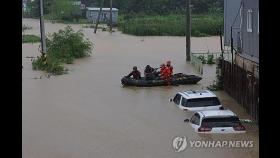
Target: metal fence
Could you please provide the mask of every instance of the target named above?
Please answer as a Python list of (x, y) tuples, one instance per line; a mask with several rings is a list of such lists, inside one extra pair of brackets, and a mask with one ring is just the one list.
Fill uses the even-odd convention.
[[(197, 57), (202, 56), (206, 59), (207, 59), (209, 55), (213, 55), (213, 59), (216, 60), (222, 55), (222, 53), (220, 52), (214, 52), (210, 53), (193, 53), (191, 54)], [(230, 53), (231, 52), (225, 51), (223, 54), (223, 58), (228, 61), (231, 61), (232, 57), (232, 54)]]
[(203, 73), (203, 65), (201, 60), (196, 56), (192, 53), (191, 56), (191, 62), (190, 62), (194, 67), (197, 72), (198, 70), (198, 72), (201, 76)]
[[(194, 67), (197, 72), (201, 75), (203, 74), (203, 63), (199, 57), (202, 57), (207, 60), (210, 55), (214, 56), (213, 57), (213, 60), (217, 62), (218, 62), (218, 60), (222, 53), (220, 52), (211, 52), (213, 53), (208, 52), (206, 53), (191, 53), (191, 63)], [(229, 61), (231, 61), (232, 56), (229, 52), (225, 52), (224, 54), (223, 52), (223, 58)]]
[(232, 66), (232, 63), (228, 61), (224, 60), (220, 60), (221, 64), (221, 76), (224, 90), (238, 102), (246, 111), (251, 117), (251, 119), (257, 122), (259, 121), (259, 80), (258, 78), (254, 76), (254, 74), (249, 72), (234, 64)]

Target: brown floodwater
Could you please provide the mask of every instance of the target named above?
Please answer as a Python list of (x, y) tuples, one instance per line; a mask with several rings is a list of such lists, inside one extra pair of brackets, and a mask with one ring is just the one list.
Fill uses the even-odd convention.
[[(254, 125), (245, 125), (248, 132), (244, 134), (204, 135), (195, 133), (191, 127), (182, 121), (190, 116), (176, 107), (168, 101), (177, 91), (206, 88), (215, 78), (215, 65), (210, 66), (204, 65), (203, 79), (197, 84), (172, 87), (156, 87), (150, 88), (122, 87), (120, 80), (122, 76), (127, 74), (136, 64), (142, 72), (145, 65), (149, 64), (156, 67), (167, 60), (171, 60), (173, 64), (175, 73), (180, 72), (190, 74), (197, 74), (190, 64), (185, 62), (185, 37), (139, 37), (127, 35), (117, 32), (111, 33), (98, 31), (95, 35), (92, 28), (84, 28), (80, 25), (71, 25), (75, 30), (82, 29), (83, 33), (95, 44), (91, 57), (75, 60), (73, 64), (65, 66), (70, 70), (68, 74), (48, 77), (43, 71), (33, 71), (30, 59), (25, 57), (39, 55), (38, 48), (39, 44), (22, 44), (22, 61), (23, 65), (22, 80), (23, 84), (22, 95), (22, 149), (23, 158), (90, 158), (94, 157), (141, 158), (158, 158), (183, 157), (200, 158), (204, 157), (213, 158), (254, 158), (259, 157), (259, 136), (258, 128)], [(254, 140), (254, 148), (189, 148), (179, 153), (174, 152), (172, 145), (172, 139), (177, 136), (185, 136), (190, 140)], [(192, 38), (192, 52), (219, 51), (219, 37), (209, 37), (205, 38)], [(216, 93), (224, 105), (236, 113), (241, 118), (249, 118), (248, 114), (230, 97), (223, 91), (217, 91)], [(39, 34), (39, 20), (23, 19), (23, 23), (32, 26), (32, 30), (26, 30), (26, 34)], [(61, 24), (46, 22), (46, 33), (55, 32), (67, 25)]]

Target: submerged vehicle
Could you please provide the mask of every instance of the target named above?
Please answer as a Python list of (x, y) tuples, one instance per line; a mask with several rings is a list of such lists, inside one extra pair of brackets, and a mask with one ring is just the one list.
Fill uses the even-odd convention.
[[(145, 78), (137, 79), (130, 78), (125, 76), (121, 79), (121, 83), (125, 86), (131, 86), (144, 87), (161, 86), (167, 86), (169, 85), (167, 81), (159, 78), (158, 79), (150, 80), (145, 80)], [(170, 82), (171, 85), (182, 85), (191, 84), (195, 84), (201, 80), (202, 78), (198, 76), (194, 75), (187, 75), (182, 73), (178, 73), (173, 75), (172, 76)]]

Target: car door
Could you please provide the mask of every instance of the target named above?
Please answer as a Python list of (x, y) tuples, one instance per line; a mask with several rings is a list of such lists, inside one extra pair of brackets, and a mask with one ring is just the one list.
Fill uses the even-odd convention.
[(181, 94), (177, 93), (174, 98), (173, 101), (176, 105), (177, 106), (179, 107), (181, 105), (181, 101), (182, 97)]
[(200, 115), (197, 113), (195, 113), (190, 120), (190, 122), (189, 122), (192, 127), (192, 129), (193, 127), (196, 133), (200, 125), (201, 119)]

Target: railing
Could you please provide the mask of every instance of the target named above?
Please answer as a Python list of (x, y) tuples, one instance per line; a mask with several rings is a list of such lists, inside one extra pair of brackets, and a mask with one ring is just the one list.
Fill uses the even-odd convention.
[(203, 65), (201, 60), (196, 56), (192, 53), (191, 56), (191, 63), (194, 67), (199, 73), (201, 76), (203, 73)]
[[(199, 73), (200, 74), (202, 75), (203, 73), (203, 62), (198, 58), (202, 57), (207, 60), (210, 55), (214, 56), (213, 57), (213, 60), (216, 64), (218, 61), (219, 57), (221, 57), (222, 53), (220, 52), (211, 52), (213, 53), (208, 52), (206, 53), (191, 53), (191, 63), (194, 67)], [(225, 51), (223, 54), (223, 59), (227, 61), (232, 62), (232, 54), (231, 55), (230, 51), (226, 50)], [(233, 57), (234, 58), (235, 58), (235, 54)]]
[[(206, 59), (207, 59), (209, 55), (213, 55), (213, 59), (215, 60), (219, 58), (222, 54), (221, 52), (211, 52), (213, 53), (208, 52), (206, 53), (192, 53), (193, 55), (197, 57), (202, 56)], [(223, 58), (228, 61), (231, 61), (232, 57), (232, 55), (229, 51), (225, 51), (223, 54)]]

